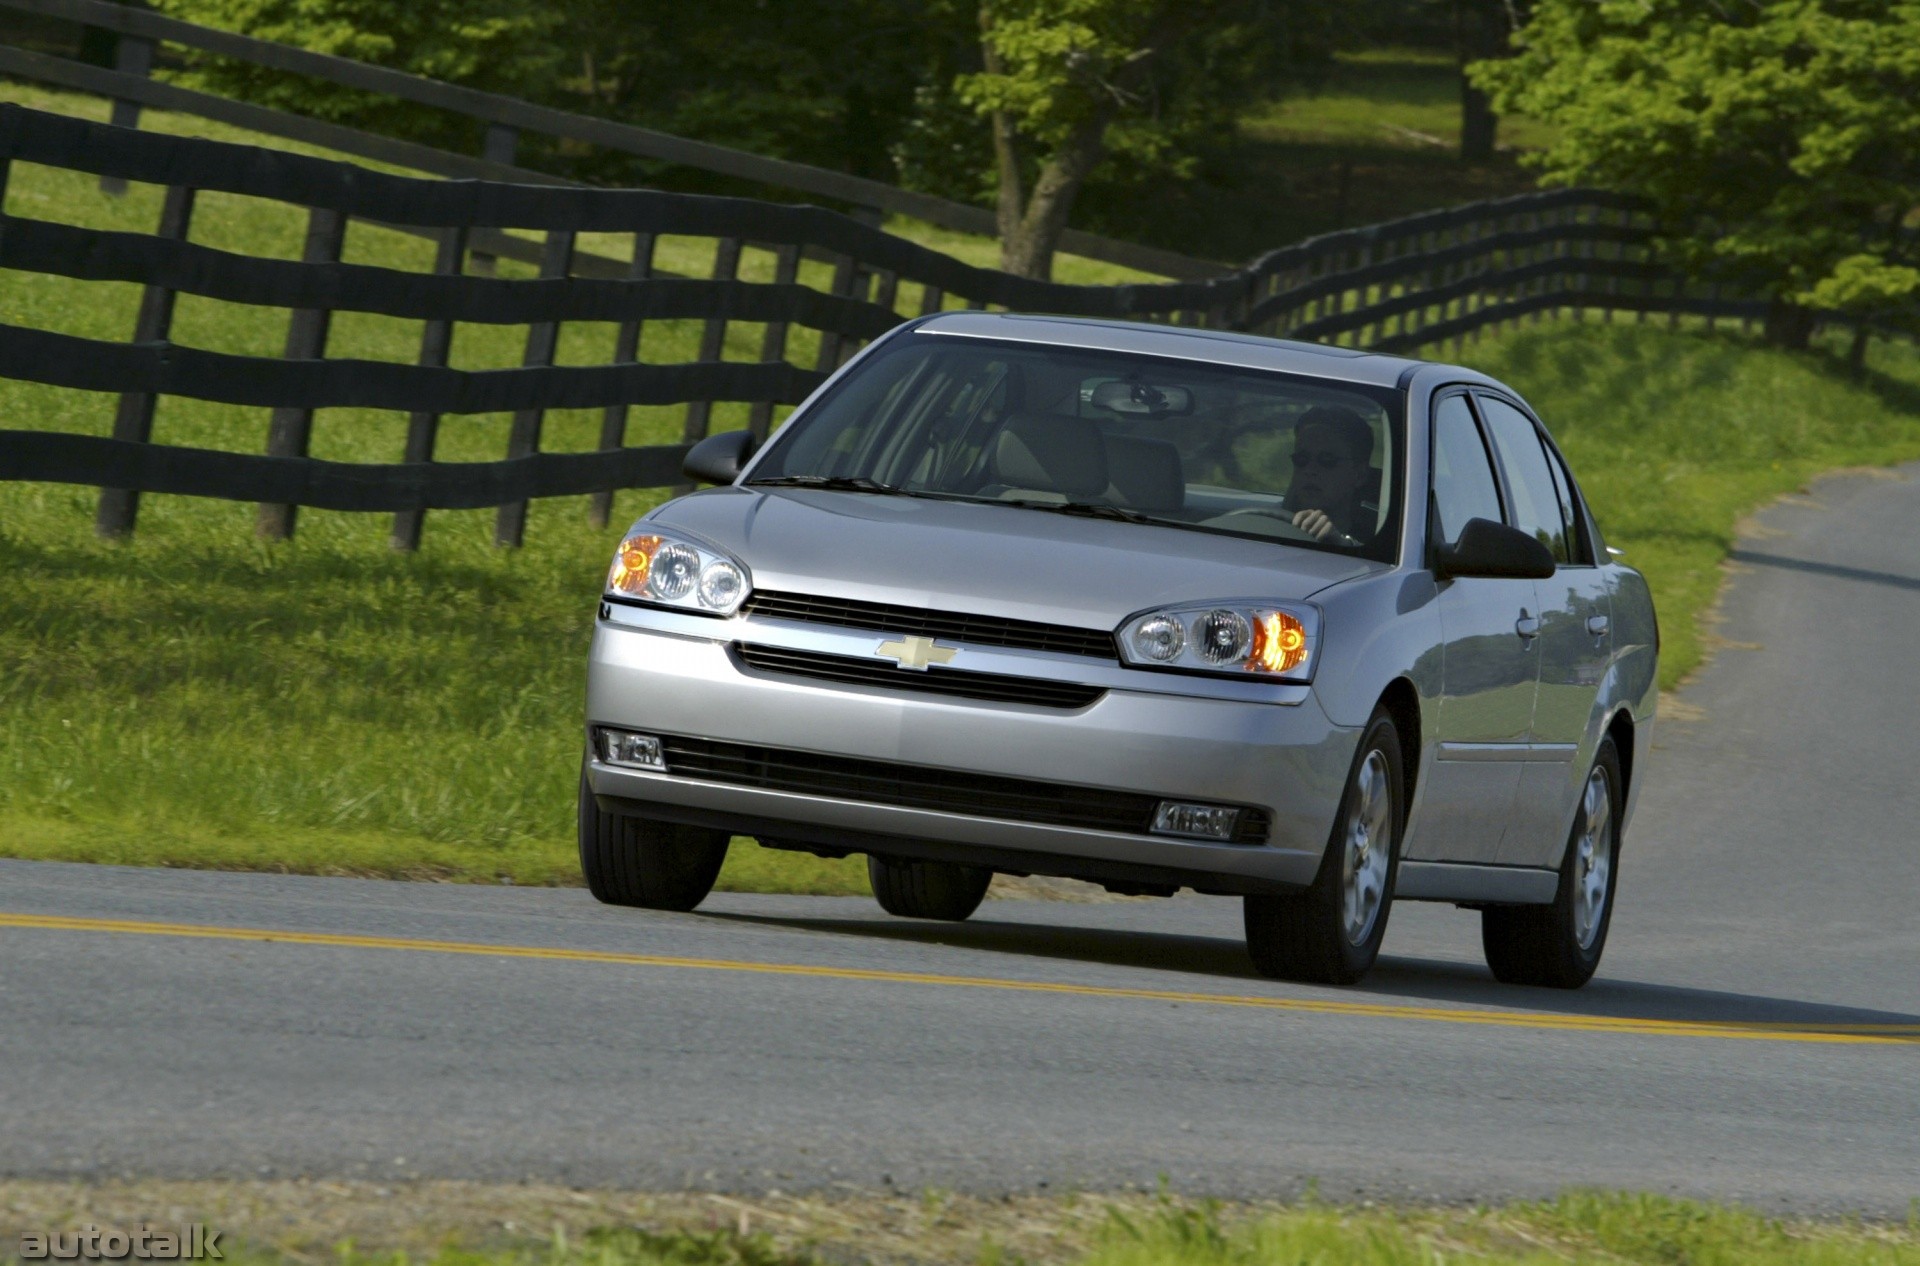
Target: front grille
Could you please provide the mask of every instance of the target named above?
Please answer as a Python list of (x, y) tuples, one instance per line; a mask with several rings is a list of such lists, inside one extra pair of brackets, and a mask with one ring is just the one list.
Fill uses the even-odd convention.
[(734, 652), (744, 665), (764, 672), (912, 692), (1065, 709), (1081, 708), (1094, 703), (1105, 693), (1103, 688), (1074, 683), (933, 667), (923, 671), (907, 669), (879, 659), (836, 655), (736, 642)]
[[(1162, 797), (768, 747), (695, 738), (663, 737), (667, 770), (672, 775), (749, 787), (1034, 823), (1148, 835), (1153, 816)], [(1263, 844), (1270, 826), (1265, 810), (1243, 808), (1233, 844)]]
[(1059, 652), (1113, 660), (1118, 656), (1111, 632), (981, 615), (935, 611), (905, 606), (773, 591), (754, 591), (744, 605), (742, 613), (780, 619), (861, 628), (897, 635), (918, 635), (978, 645)]

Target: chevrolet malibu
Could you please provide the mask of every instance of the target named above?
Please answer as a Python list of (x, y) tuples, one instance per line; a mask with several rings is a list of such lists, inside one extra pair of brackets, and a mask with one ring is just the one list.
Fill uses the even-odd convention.
[(718, 485), (660, 506), (625, 534), (606, 580), (591, 648), (579, 817), (580, 862), (594, 896), (615, 904), (687, 911), (707, 897), (734, 835), (831, 858), (864, 853), (879, 905), (904, 918), (966, 919), (996, 873), (1077, 877), (1125, 894), (1207, 893), (1242, 897), (1248, 950), (1264, 974), (1351, 984), (1375, 962), (1394, 900), (1444, 901), (1479, 912), (1487, 962), (1501, 981), (1576, 988), (1594, 973), (1608, 935), (1622, 840), (1646, 764), (1656, 699), (1657, 623), (1645, 579), (1608, 550), (1571, 471), (1535, 413), (1507, 386), (1461, 367), (1204, 330), (967, 312), (915, 320), (873, 343), (808, 400), (764, 447), (745, 431), (712, 436), (688, 453), (688, 475)]

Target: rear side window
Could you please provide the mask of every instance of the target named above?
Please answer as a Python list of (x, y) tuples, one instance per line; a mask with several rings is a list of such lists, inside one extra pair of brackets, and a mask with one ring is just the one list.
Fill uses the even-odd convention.
[(1548, 447), (1547, 458), (1567, 530), (1568, 549), (1570, 562), (1584, 566), (1594, 562), (1591, 546), (1582, 525), (1582, 518), (1573, 499), (1571, 481), (1560, 458)]
[(1561, 508), (1561, 501), (1542, 441), (1532, 420), (1513, 406), (1497, 399), (1483, 396), (1479, 399), (1491, 438), (1505, 472), (1514, 504), (1511, 523), (1546, 544), (1558, 563), (1570, 562), (1567, 527)]
[(1500, 523), (1502, 517), (1499, 493), (1485, 445), (1465, 395), (1453, 395), (1441, 400), (1434, 413), (1433, 474), (1433, 503), (1438, 525), (1438, 543), (1449, 546), (1455, 544), (1465, 523), (1477, 517)]

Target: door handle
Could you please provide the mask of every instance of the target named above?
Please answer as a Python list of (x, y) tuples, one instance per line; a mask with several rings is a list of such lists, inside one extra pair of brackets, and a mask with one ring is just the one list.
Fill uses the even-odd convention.
[(1589, 634), (1595, 637), (1605, 636), (1609, 628), (1609, 620), (1607, 616), (1601, 615), (1595, 615), (1588, 618), (1586, 622), (1586, 627)]
[(1539, 619), (1532, 616), (1523, 610), (1515, 626), (1515, 631), (1524, 640), (1531, 640), (1539, 635), (1541, 626)]

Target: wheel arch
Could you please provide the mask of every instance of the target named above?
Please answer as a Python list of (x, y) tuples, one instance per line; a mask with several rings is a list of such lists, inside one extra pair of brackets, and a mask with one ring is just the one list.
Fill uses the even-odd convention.
[(1616, 710), (1606, 727), (1605, 734), (1613, 739), (1620, 768), (1622, 786), (1620, 792), (1622, 810), (1628, 804), (1634, 776), (1635, 740), (1635, 722), (1628, 708), (1623, 706)]
[(1401, 741), (1402, 791), (1404, 811), (1410, 816), (1418, 781), (1422, 748), (1422, 718), (1418, 692), (1410, 680), (1402, 675), (1390, 682), (1382, 692), (1376, 706), (1387, 711), (1393, 721)]

